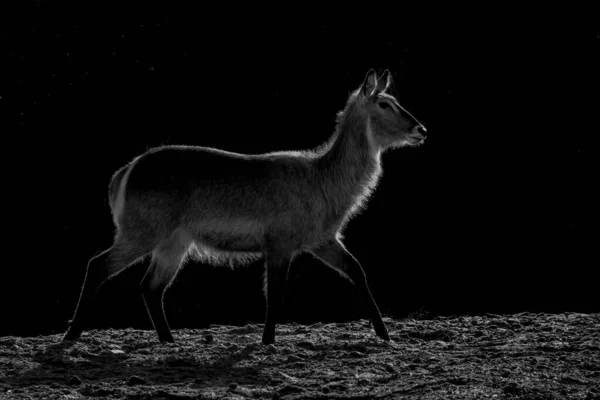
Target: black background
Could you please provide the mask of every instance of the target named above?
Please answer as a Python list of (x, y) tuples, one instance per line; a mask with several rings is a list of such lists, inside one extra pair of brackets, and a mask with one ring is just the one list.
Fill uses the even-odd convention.
[[(296, 11), (278, 11), (277, 17), (221, 14), (199, 9), (134, 12), (72, 9), (38, 1), (1, 30), (3, 68), (0, 101), (5, 210), (1, 334), (41, 334), (62, 332), (73, 312), (89, 258), (112, 244), (113, 226), (107, 202), (108, 181), (115, 170), (148, 148), (163, 144), (191, 144), (248, 153), (312, 148), (327, 140), (334, 130), (335, 114), (342, 109), (349, 93), (361, 84), (369, 68), (390, 70), (395, 80), (395, 92), (400, 103), (428, 127), (429, 137), (423, 147), (390, 151), (383, 156), (384, 175), (366, 211), (355, 218), (345, 231), (345, 245), (361, 261), (380, 309), (386, 315), (401, 317), (422, 308), (438, 314), (533, 311), (599, 311), (592, 274), (599, 266), (592, 231), (592, 217), (597, 208), (591, 192), (598, 181), (591, 164), (596, 151), (591, 142), (598, 132), (600, 30), (582, 21), (518, 20), (396, 17), (368, 10), (360, 19), (300, 17)], [(263, 322), (262, 261), (236, 270), (188, 263), (166, 295), (166, 312), (172, 328), (204, 326), (209, 323)], [(287, 319), (301, 322), (340, 321), (367, 316), (352, 286), (309, 256), (300, 256), (292, 266)], [(133, 267), (102, 289), (93, 327), (151, 327), (136, 285), (146, 264)]]

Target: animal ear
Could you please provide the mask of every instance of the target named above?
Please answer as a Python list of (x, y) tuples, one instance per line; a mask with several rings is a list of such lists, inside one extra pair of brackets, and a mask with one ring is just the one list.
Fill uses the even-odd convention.
[(392, 82), (392, 78), (390, 73), (388, 69), (386, 69), (383, 73), (378, 79), (377, 90), (378, 93), (382, 92), (386, 92), (389, 87), (391, 86)]
[(362, 95), (367, 97), (373, 94), (377, 88), (378, 83), (377, 80), (376, 72), (372, 69), (370, 69), (367, 74), (363, 83), (360, 89), (360, 92)]

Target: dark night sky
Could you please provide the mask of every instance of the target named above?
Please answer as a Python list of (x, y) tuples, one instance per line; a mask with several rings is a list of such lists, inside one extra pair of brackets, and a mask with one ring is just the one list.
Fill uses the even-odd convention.
[[(437, 313), (541, 311), (599, 311), (598, 303), (592, 303), (592, 267), (597, 270), (598, 256), (592, 253), (591, 220), (596, 208), (591, 193), (598, 176), (591, 171), (592, 137), (598, 134), (600, 31), (579, 24), (571, 26), (531, 22), (463, 24), (453, 20), (418, 18), (384, 24), (330, 20), (294, 22), (290, 17), (221, 19), (179, 11), (155, 11), (144, 16), (100, 16), (92, 10), (69, 10), (42, 2), (28, 11), (15, 29), (0, 29), (2, 66), (0, 114), (8, 202), (9, 252), (18, 254), (3, 282), (4, 294), (10, 296), (1, 333), (61, 332), (73, 312), (88, 258), (111, 245), (113, 227), (107, 203), (107, 188), (111, 173), (147, 148), (162, 144), (191, 144), (249, 153), (317, 147), (333, 133), (336, 112), (344, 106), (348, 94), (361, 83), (368, 69), (391, 69), (399, 102), (428, 127), (429, 137), (424, 147), (389, 151), (383, 158), (384, 176), (367, 210), (351, 222), (345, 233), (347, 246), (362, 263), (381, 311), (401, 316), (422, 306)], [(235, 271), (188, 265), (166, 296), (168, 318), (174, 328), (221, 321), (227, 323), (262, 319), (261, 262)], [(356, 318), (364, 311), (351, 286), (309, 257), (301, 257), (293, 266), (293, 298), (288, 318)], [(135, 267), (118, 282), (111, 282), (101, 295), (98, 326), (150, 326), (135, 285)]]

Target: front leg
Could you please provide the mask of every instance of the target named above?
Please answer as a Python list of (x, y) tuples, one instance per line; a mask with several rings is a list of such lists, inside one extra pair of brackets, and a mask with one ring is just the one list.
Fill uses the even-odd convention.
[(366, 276), (360, 264), (350, 252), (348, 252), (341, 242), (336, 239), (333, 239), (310, 252), (313, 254), (327, 265), (339, 272), (344, 276), (349, 278), (356, 286), (362, 298), (366, 303), (377, 336), (385, 340), (390, 340), (387, 329), (383, 321), (379, 310), (371, 293), (366, 280)]
[(280, 316), (282, 305), (282, 300), (286, 285), (288, 271), (291, 261), (291, 257), (281, 255), (272, 253), (266, 253), (266, 268), (264, 284), (264, 290), (267, 302), (267, 307), (265, 323), (263, 332), (262, 343), (266, 345), (271, 344), (275, 342), (275, 325)]

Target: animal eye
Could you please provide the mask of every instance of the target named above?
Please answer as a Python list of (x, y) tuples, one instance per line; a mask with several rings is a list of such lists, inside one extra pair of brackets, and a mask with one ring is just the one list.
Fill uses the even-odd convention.
[(386, 109), (390, 108), (389, 104), (386, 102), (379, 102), (378, 104), (381, 109)]

